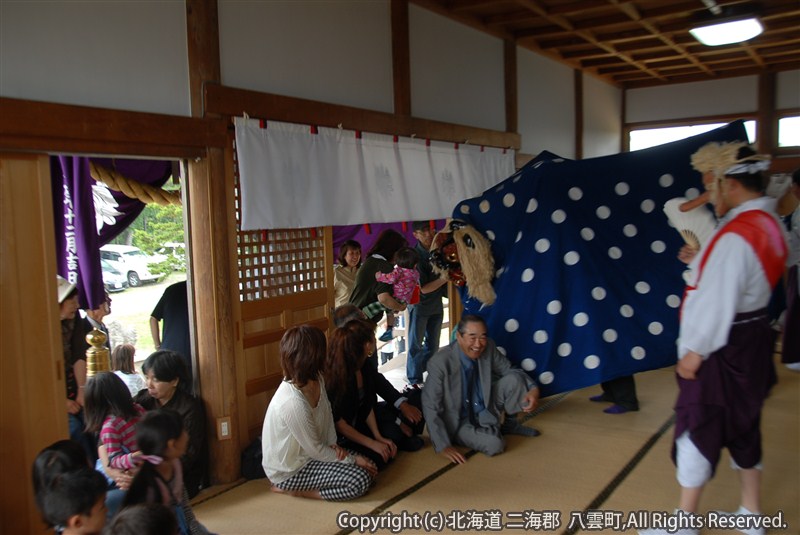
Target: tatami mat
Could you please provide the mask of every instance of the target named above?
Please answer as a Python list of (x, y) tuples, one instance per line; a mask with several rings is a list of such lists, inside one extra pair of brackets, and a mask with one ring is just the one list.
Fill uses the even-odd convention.
[[(434, 454), (430, 445), (416, 453), (403, 453), (379, 476), (376, 486), (362, 499), (344, 503), (326, 503), (270, 493), (267, 480), (250, 481), (194, 506), (196, 515), (213, 532), (235, 535), (260, 534), (358, 532), (354, 523), (372, 516), (393, 514), (397, 523), (403, 514), (419, 518), (404, 524), (385, 524), (379, 533), (419, 533), (426, 531), (454, 532), (458, 527), (477, 532), (496, 527), (543, 533), (571, 533), (578, 530), (569, 528), (572, 514), (594, 509), (611, 518), (616, 510), (623, 515), (639, 510), (671, 511), (677, 506), (678, 489), (669, 455), (673, 430), (671, 420), (676, 388), (673, 368), (636, 374), (641, 411), (619, 415), (602, 414), (605, 405), (588, 402), (588, 397), (600, 391), (598, 386), (543, 400), (543, 409), (525, 424), (539, 428), (544, 434), (537, 438), (509, 437), (507, 451), (500, 456), (471, 455), (465, 465), (455, 466)], [(800, 534), (800, 375), (780, 368), (780, 380), (764, 411), (765, 462), (763, 504), (766, 513), (784, 512), (790, 528), (777, 533)], [(714, 480), (708, 486), (702, 502), (703, 510), (734, 509), (738, 506), (738, 480), (724, 456)], [(353, 524), (337, 524), (343, 512), (361, 516), (352, 518)], [(559, 526), (548, 524), (558, 518)]]

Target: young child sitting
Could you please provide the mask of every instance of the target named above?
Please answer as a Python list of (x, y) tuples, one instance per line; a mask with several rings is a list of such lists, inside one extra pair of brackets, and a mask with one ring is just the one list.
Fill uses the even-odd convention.
[[(390, 284), (393, 288), (393, 297), (398, 301), (404, 304), (415, 304), (419, 299), (419, 273), (416, 267), (419, 260), (418, 254), (413, 248), (405, 247), (398, 250), (394, 255), (395, 266), (392, 272), (388, 273), (379, 272), (375, 274), (376, 280)], [(394, 313), (385, 307), (378, 300), (364, 307), (363, 311), (368, 318), (372, 318), (385, 311), (386, 315), (386, 330), (378, 339), (382, 341), (389, 341), (393, 338), (392, 331), (395, 322)]]
[(144, 503), (159, 503), (171, 507), (175, 514), (181, 535), (209, 534), (208, 530), (195, 518), (183, 481), (182, 465), (180, 459), (187, 449), (189, 437), (178, 414), (170, 409), (159, 409), (147, 413), (139, 423), (136, 438), (144, 461), (133, 481), (124, 501), (123, 507)]
[[(141, 406), (133, 402), (127, 387), (117, 375), (111, 372), (101, 372), (88, 380), (85, 391), (85, 411), (87, 431), (99, 434), (99, 443), (105, 447), (108, 460), (107, 466), (119, 470), (133, 470), (142, 462), (136, 441), (136, 426), (145, 412)], [(102, 459), (98, 459), (97, 470), (107, 474)], [(109, 479), (110, 486), (114, 488), (113, 480)]]
[[(65, 535), (100, 535), (106, 521), (105, 497), (107, 485), (103, 476), (87, 465), (49, 478), (47, 486), (38, 490), (36, 500), (47, 526), (54, 528), (55, 533)], [(34, 471), (34, 480), (38, 477)]]
[(143, 376), (135, 371), (134, 365), (135, 347), (131, 344), (119, 344), (113, 350), (111, 356), (111, 367), (114, 372), (126, 385), (130, 392), (131, 396), (134, 396), (140, 391), (146, 388), (146, 385)]

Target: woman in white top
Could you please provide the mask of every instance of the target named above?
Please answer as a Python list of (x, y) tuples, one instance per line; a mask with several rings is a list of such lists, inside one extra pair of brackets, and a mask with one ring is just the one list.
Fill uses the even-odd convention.
[(335, 306), (337, 307), (349, 302), (350, 295), (355, 284), (357, 272), (361, 264), (361, 245), (356, 240), (347, 240), (340, 246), (338, 258), (338, 264), (334, 269), (334, 290)]
[(279, 351), (284, 378), (268, 407), (262, 431), (263, 457), (262, 464), (275, 492), (296, 496), (334, 501), (343, 501), (359, 497), (369, 489), (377, 472), (375, 464), (364, 456), (354, 454), (338, 446), (331, 408), (322, 379), (326, 350), (325, 334), (316, 327), (301, 325), (288, 330), (281, 339)]

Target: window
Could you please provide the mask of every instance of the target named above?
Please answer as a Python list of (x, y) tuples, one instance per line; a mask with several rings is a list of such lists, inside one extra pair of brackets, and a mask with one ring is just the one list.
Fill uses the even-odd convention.
[[(683, 126), (636, 130), (631, 131), (629, 135), (630, 151), (639, 150), (701, 134), (710, 130), (724, 126), (727, 122), (710, 124)], [(744, 123), (750, 143), (755, 142), (755, 136), (756, 124), (753, 119)]]
[(800, 146), (800, 116), (793, 116), (779, 119), (778, 124), (778, 147), (795, 147)]

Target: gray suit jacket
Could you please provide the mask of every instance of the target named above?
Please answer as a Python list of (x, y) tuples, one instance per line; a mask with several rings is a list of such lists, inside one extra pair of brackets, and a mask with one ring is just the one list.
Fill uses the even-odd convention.
[[(450, 445), (460, 425), (460, 416), (463, 404), (461, 364), (456, 341), (437, 352), (429, 361), (427, 365), (428, 375), (421, 393), (423, 412), (434, 448), (437, 454)], [(523, 371), (513, 367), (509, 360), (498, 350), (493, 340), (489, 339), (485, 351), (477, 361), (481, 380), (481, 387), (487, 410), (481, 414), (480, 425), (487, 427), (494, 425), (499, 426), (499, 416), (495, 408), (492, 385), (501, 377), (510, 374), (521, 374), (527, 384), (534, 386), (535, 382)]]

